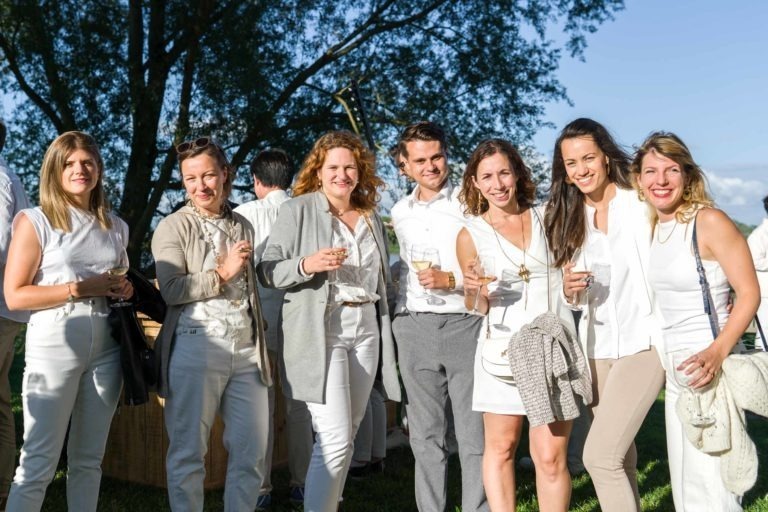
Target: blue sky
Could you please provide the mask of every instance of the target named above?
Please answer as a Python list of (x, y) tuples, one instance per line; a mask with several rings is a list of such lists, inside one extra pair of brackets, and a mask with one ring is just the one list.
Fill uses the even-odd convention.
[(545, 118), (558, 128), (541, 130), (534, 139), (535, 147), (550, 160), (558, 131), (572, 119), (583, 116), (591, 117), (605, 124), (624, 145), (631, 147), (640, 143), (653, 130), (673, 131), (686, 142), (697, 162), (706, 172), (718, 205), (738, 221), (757, 225), (765, 215), (761, 200), (768, 192), (768, 8), (768, 2), (741, 0), (722, 1), (710, 0), (626, 0), (626, 8), (589, 37), (584, 62), (564, 56), (558, 75), (574, 105), (559, 103), (548, 106)]

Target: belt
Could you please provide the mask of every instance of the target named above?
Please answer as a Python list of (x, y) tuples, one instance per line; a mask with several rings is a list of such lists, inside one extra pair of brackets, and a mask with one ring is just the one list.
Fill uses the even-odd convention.
[(366, 305), (371, 304), (375, 301), (369, 300), (367, 301), (362, 301), (358, 302), (354, 301), (344, 301), (340, 303), (342, 306), (353, 307), (360, 307)]

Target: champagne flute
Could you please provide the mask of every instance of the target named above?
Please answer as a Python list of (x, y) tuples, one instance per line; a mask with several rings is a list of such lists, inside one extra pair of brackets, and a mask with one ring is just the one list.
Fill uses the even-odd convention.
[[(329, 253), (330, 255), (340, 257), (345, 261), (349, 254), (352, 248), (352, 243), (345, 237), (341, 236), (337, 238), (334, 236), (334, 250)], [(338, 273), (341, 268), (332, 271), (329, 281), (329, 284), (337, 284), (339, 281)]]
[[(116, 244), (117, 248), (116, 250), (117, 254), (114, 266), (107, 270), (107, 274), (115, 276), (124, 276), (128, 273), (129, 267), (129, 261), (125, 247), (119, 240)], [(131, 306), (133, 303), (125, 301), (122, 297), (111, 304), (111, 307), (124, 307)]]
[(477, 255), (474, 264), (474, 269), (478, 276), (478, 280), (482, 283), (475, 297), (472, 313), (478, 313), (477, 307), (483, 286), (486, 286), (495, 279), (495, 256), (491, 253), (481, 253)]
[[(695, 380), (702, 369), (691, 362), (681, 369), (678, 369), (684, 361), (697, 353), (692, 350), (682, 350), (673, 353), (672, 358), (674, 380), (679, 386), (689, 389), (693, 396), (695, 409), (694, 414), (690, 421), (691, 425), (702, 428), (710, 426), (715, 423), (715, 418), (708, 414), (705, 414), (702, 410), (700, 400), (701, 388), (697, 389), (692, 388), (690, 383)], [(685, 373), (692, 364), (697, 369), (689, 375)]]
[[(416, 274), (433, 266), (440, 264), (439, 257), (439, 252), (436, 248), (423, 244), (413, 244), (410, 249), (410, 256), (411, 264), (415, 270)], [(432, 296), (426, 288), (422, 287), (423, 291), (423, 294), (417, 298), (426, 299), (431, 305)]]

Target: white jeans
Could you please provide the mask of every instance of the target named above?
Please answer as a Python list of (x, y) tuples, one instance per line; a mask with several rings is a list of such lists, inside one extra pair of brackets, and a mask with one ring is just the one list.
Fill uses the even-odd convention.
[(108, 307), (104, 299), (93, 299), (34, 313), (27, 329), (25, 359), (26, 363), (22, 385), (24, 416), (24, 442), (7, 507), (8, 511), (37, 511), (41, 508), (47, 487), (55, 474), (71, 415), (71, 424), (68, 443), (67, 502), (69, 511), (87, 512), (96, 510), (101, 476), (101, 464), (112, 418), (119, 398), (122, 382), (118, 344), (110, 337), (107, 323)]
[(370, 304), (360, 307), (343, 306), (329, 313), (326, 326), (326, 356), (327, 376), (325, 388), (325, 404), (308, 402), (316, 437), (307, 477), (304, 507), (305, 512), (331, 512), (336, 511), (352, 456), (353, 441), (367, 404), (378, 365), (379, 349), (379, 333), (374, 304)]
[(224, 510), (234, 512), (254, 510), (258, 496), (266, 457), (268, 426), (268, 401), (267, 388), (262, 382), (256, 364), (259, 355), (256, 346), (249, 340), (224, 339), (205, 332), (203, 328), (177, 331), (169, 365), (169, 392), (164, 411), (169, 444), (166, 460), (168, 491), (171, 510), (178, 512), (194, 512), (203, 510), (204, 483), (205, 471), (204, 462), (210, 431), (218, 410), (224, 423), (223, 443), (228, 453), (228, 459), (224, 495)]
[(686, 437), (675, 408), (681, 390), (674, 378), (672, 356), (675, 352), (666, 353), (665, 366), (668, 370), (666, 379), (665, 408), (666, 433), (671, 484), (675, 510), (679, 512), (734, 512), (742, 510), (740, 497), (731, 493), (725, 488), (720, 473), (720, 458), (698, 450)]

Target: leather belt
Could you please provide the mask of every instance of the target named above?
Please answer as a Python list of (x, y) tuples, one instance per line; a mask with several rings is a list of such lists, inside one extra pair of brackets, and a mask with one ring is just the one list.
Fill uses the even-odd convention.
[(353, 307), (361, 307), (365, 305), (371, 304), (375, 301), (369, 300), (367, 301), (363, 301), (359, 302), (353, 301), (344, 301), (340, 303), (342, 306)]

